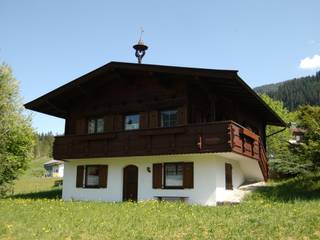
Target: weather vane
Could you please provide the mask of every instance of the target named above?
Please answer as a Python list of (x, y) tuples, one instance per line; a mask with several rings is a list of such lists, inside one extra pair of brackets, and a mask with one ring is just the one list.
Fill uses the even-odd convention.
[(136, 43), (133, 47), (135, 50), (135, 56), (137, 57), (139, 65), (140, 63), (141, 65), (142, 58), (144, 57), (145, 53), (148, 48), (148, 46), (143, 43), (142, 39), (142, 35), (144, 31), (142, 27), (141, 26), (140, 38), (137, 44)]

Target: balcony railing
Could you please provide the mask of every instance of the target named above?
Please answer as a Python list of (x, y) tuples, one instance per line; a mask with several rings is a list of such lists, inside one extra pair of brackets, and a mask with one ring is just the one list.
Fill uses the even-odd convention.
[(233, 152), (258, 160), (265, 179), (268, 177), (268, 169), (267, 160), (263, 145), (260, 137), (249, 130), (232, 121), (223, 121), (219, 122), (214, 122), (167, 128), (142, 129), (127, 131), (120, 131), (100, 134), (88, 135), (78, 135), (60, 136), (55, 138), (53, 153), (55, 159), (74, 159), (104, 157), (137, 156), (198, 153), (215, 152)]

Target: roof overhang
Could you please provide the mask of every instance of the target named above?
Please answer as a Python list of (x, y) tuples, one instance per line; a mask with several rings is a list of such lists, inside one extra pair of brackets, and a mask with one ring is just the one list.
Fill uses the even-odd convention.
[(250, 106), (262, 116), (266, 119), (266, 123), (272, 125), (285, 126), (286, 124), (238, 75), (236, 70), (221, 70), (196, 68), (144, 64), (139, 64), (116, 62), (111, 62), (72, 81), (34, 100), (25, 104), (25, 108), (46, 114), (62, 118), (66, 118), (68, 114), (68, 110), (69, 102), (85, 93), (86, 89), (92, 84), (93, 79), (95, 83), (116, 80), (121, 76), (130, 74), (130, 76), (134, 75), (138, 76), (148, 74), (153, 77), (170, 78), (180, 77), (178, 79), (187, 79), (194, 78), (200, 81), (203, 80), (211, 81), (219, 89), (224, 90), (228, 96), (233, 96), (241, 98), (241, 100)]

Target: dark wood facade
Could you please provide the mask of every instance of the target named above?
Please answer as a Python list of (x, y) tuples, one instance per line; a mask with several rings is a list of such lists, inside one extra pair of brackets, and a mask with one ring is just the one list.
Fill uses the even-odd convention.
[(219, 152), (234, 152), (257, 160), (263, 172), (265, 179), (268, 175), (268, 165), (263, 143), (258, 135), (232, 121), (223, 121), (219, 122), (203, 123), (164, 129), (160, 128), (152, 129), (145, 129), (129, 131), (118, 131), (111, 133), (107, 133), (92, 135), (85, 134), (81, 135), (60, 136), (55, 138), (53, 155), (55, 159), (74, 159), (104, 157), (142, 156), (149, 155), (202, 153)]
[[(27, 108), (66, 119), (64, 136), (56, 137), (53, 154), (55, 159), (70, 159), (104, 157), (127, 156), (215, 152), (234, 152), (258, 160), (266, 179), (268, 175), (267, 159), (265, 155), (265, 128), (267, 124), (284, 125), (283, 121), (239, 78), (236, 71), (213, 70), (170, 67), (150, 65), (119, 63), (110, 63), (27, 104)], [(165, 110), (177, 110), (177, 120), (174, 127), (166, 128), (161, 127), (160, 120), (160, 113)], [(129, 114), (140, 114), (139, 130), (124, 131), (124, 117)], [(94, 134), (88, 134), (88, 121), (93, 118), (104, 119), (104, 129), (102, 133)]]

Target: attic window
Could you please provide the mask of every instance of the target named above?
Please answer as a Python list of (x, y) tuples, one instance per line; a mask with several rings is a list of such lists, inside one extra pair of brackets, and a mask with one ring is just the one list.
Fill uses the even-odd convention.
[(134, 114), (132, 115), (126, 115), (125, 118), (125, 130), (133, 130), (138, 129), (140, 128), (139, 124), (140, 120), (140, 115), (138, 114)]
[(88, 133), (90, 134), (99, 133), (103, 133), (104, 131), (104, 119), (102, 118), (97, 118), (93, 119), (89, 119), (88, 122)]
[(166, 111), (161, 111), (161, 127), (167, 128), (168, 127), (175, 127), (177, 124), (177, 110), (170, 110)]

